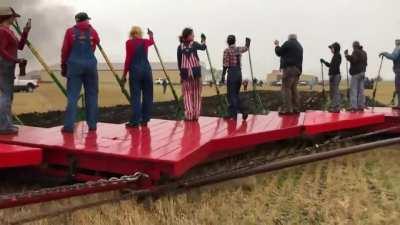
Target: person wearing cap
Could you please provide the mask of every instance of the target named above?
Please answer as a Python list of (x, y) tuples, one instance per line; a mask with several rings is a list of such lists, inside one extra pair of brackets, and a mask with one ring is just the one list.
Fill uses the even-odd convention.
[(97, 45), (100, 41), (99, 37), (95, 29), (89, 23), (90, 18), (86, 13), (82, 12), (75, 15), (76, 25), (68, 29), (65, 34), (61, 56), (61, 75), (67, 78), (67, 104), (64, 125), (61, 132), (70, 133), (74, 132), (74, 125), (77, 115), (77, 103), (79, 99), (82, 86), (84, 87), (85, 109), (86, 120), (90, 131), (94, 131), (97, 129), (98, 105), (98, 83), (97, 60), (94, 54)]
[(225, 77), (226, 73), (228, 74), (227, 79), (227, 96), (229, 105), (228, 109), (228, 113), (227, 119), (232, 119), (236, 120), (238, 112), (242, 113), (243, 120), (246, 120), (248, 116), (247, 112), (244, 111), (240, 98), (239, 99), (240, 88), (242, 84), (241, 58), (242, 54), (248, 51), (251, 42), (250, 38), (246, 38), (245, 46), (236, 46), (236, 37), (233, 35), (228, 35), (227, 40), (228, 48), (225, 49), (223, 55), (223, 68), (222, 77)]
[(393, 70), (395, 74), (395, 91), (398, 98), (397, 97), (398, 102), (396, 107), (394, 108), (399, 109), (400, 109), (400, 39), (397, 39), (395, 42), (395, 47), (392, 53), (387, 52), (383, 52), (378, 56), (383, 57), (393, 61)]
[(145, 127), (150, 120), (153, 101), (153, 85), (152, 70), (148, 58), (148, 48), (154, 44), (153, 34), (152, 30), (148, 30), (149, 39), (144, 39), (142, 29), (137, 26), (133, 26), (130, 33), (130, 39), (126, 41), (126, 54), (123, 78), (123, 83), (127, 82), (125, 81), (129, 71), (129, 84), (131, 96), (131, 104), (133, 113), (130, 120), (126, 125), (127, 128), (136, 128), (140, 125)]
[(297, 34), (290, 34), (287, 41), (281, 46), (279, 46), (279, 41), (275, 39), (275, 52), (277, 56), (281, 57), (280, 66), (283, 73), (282, 80), (282, 91), (283, 105), (281, 108), (279, 113), (282, 115), (293, 114), (298, 114), (300, 111), (299, 95), (298, 92), (297, 87), (302, 70), (303, 56), (303, 48), (297, 39)]
[(341, 79), (340, 64), (341, 66), (342, 58), (340, 52), (340, 44), (336, 42), (329, 46), (329, 47), (333, 55), (333, 56), (330, 62), (328, 62), (321, 58), (320, 62), (329, 68), (329, 85), (330, 101), (331, 99), (330, 105), (329, 112), (337, 113), (340, 112), (340, 92), (339, 87)]
[(351, 107), (347, 110), (351, 112), (364, 111), (365, 107), (364, 82), (367, 65), (367, 53), (363, 49), (363, 48), (358, 41), (354, 41), (352, 46), (354, 50), (350, 56), (347, 49), (344, 53), (346, 58), (350, 63), (350, 68), (349, 72), (351, 76), (350, 89), (350, 101)]
[(26, 63), (26, 59), (18, 58), (17, 51), (19, 50), (23, 50), (27, 40), (28, 34), (31, 28), (31, 24), (30, 19), (24, 28), (20, 39), (19, 40), (10, 28), (19, 15), (10, 7), (0, 7), (0, 134), (14, 134), (18, 133), (18, 127), (14, 126), (12, 120), (12, 114), (11, 110), (13, 98), (13, 90), (15, 75), (15, 70), (16, 64)]

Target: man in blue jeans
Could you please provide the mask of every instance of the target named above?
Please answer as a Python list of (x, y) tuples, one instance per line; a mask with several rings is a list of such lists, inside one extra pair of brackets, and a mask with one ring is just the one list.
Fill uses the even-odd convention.
[(75, 17), (76, 25), (68, 29), (65, 35), (62, 51), (62, 61), (61, 63), (62, 75), (67, 78), (67, 104), (64, 125), (61, 132), (68, 133), (73, 133), (74, 129), (74, 125), (77, 115), (77, 102), (78, 102), (82, 86), (84, 86), (85, 112), (87, 123), (90, 131), (94, 131), (97, 129), (98, 99), (98, 82), (97, 61), (95, 57), (94, 52), (99, 41), (98, 35), (94, 28), (89, 23), (90, 19), (86, 13), (78, 13)]
[(322, 63), (329, 68), (329, 85), (330, 101), (331, 101), (330, 105), (329, 112), (335, 113), (339, 113), (340, 111), (340, 92), (339, 87), (341, 79), (341, 76), (340, 67), (342, 59), (340, 53), (340, 44), (336, 42), (329, 46), (329, 47), (333, 55), (331, 60), (332, 61), (328, 62), (321, 58), (321, 63)]
[(350, 62), (350, 73), (351, 77), (350, 92), (350, 99), (351, 107), (348, 111), (354, 112), (359, 111), (363, 111), (365, 108), (364, 82), (367, 63), (367, 53), (363, 49), (363, 48), (357, 40), (353, 44), (353, 51), (351, 55), (348, 54), (348, 50), (344, 51), (346, 59)]
[(22, 34), (21, 39), (18, 39), (10, 28), (15, 21), (17, 17), (21, 17), (11, 7), (0, 7), (0, 134), (4, 135), (17, 134), (18, 132), (18, 127), (13, 125), (11, 109), (13, 98), (13, 91), (15, 75), (15, 70), (16, 64), (26, 63), (25, 59), (18, 58), (17, 51), (24, 48), (31, 26), (30, 19), (25, 27)]
[(383, 51), (380, 55), (380, 57), (385, 57), (393, 61), (393, 70), (395, 74), (395, 89), (397, 97), (398, 102), (396, 107), (394, 108), (399, 109), (400, 109), (400, 39), (399, 39), (395, 41), (395, 48), (392, 53), (384, 52)]

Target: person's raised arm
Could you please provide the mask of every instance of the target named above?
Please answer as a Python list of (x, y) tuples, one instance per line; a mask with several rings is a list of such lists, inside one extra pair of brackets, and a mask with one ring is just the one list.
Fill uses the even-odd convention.
[(28, 37), (28, 35), (31, 29), (31, 19), (29, 19), (23, 30), (23, 34), (22, 32), (20, 40), (18, 44), (18, 48), (19, 50), (23, 50), (25, 45), (26, 45)]
[(148, 28), (147, 33), (149, 37), (148, 39), (145, 39), (145, 45), (148, 47), (154, 45), (155, 41), (154, 43), (154, 33), (149, 29)]
[(177, 55), (178, 69), (181, 70), (182, 56), (182, 51), (180, 46), (178, 46), (177, 51)]

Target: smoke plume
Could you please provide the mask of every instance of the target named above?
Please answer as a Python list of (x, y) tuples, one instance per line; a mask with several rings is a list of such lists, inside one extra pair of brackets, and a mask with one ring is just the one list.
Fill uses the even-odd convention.
[[(60, 58), (60, 51), (64, 34), (66, 28), (74, 23), (74, 9), (57, 1), (39, 0), (2, 0), (0, 6), (8, 6), (13, 7), (16, 12), (22, 16), (18, 21), (21, 27), (25, 26), (26, 21), (30, 18), (32, 19), (32, 29), (29, 36), (29, 39), (49, 65), (54, 64), (59, 62)], [(28, 59), (28, 70), (41, 69), (35, 58), (31, 53), (27, 47), (24, 51), (19, 53), (19, 57), (23, 57)]]

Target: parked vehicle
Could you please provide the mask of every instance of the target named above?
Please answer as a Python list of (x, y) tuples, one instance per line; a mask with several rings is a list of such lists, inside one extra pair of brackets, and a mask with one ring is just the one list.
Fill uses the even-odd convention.
[(168, 83), (166, 84), (169, 84), (168, 80), (161, 78), (156, 78), (158, 79), (154, 80), (154, 84), (161, 85), (163, 84), (164, 80)]
[(38, 87), (39, 87), (38, 80), (30, 79), (25, 80), (17, 78), (14, 81), (14, 91), (19, 92), (19, 91), (32, 92)]

